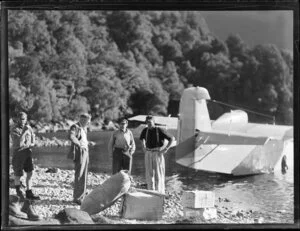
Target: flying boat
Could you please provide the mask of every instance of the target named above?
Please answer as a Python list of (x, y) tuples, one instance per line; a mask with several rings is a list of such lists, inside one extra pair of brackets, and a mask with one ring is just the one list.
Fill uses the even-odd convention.
[[(184, 90), (180, 100), (178, 117), (169, 117), (155, 116), (155, 121), (158, 126), (163, 126), (173, 134), (176, 138), (176, 142), (174, 142), (176, 163), (189, 168), (197, 170), (227, 174), (238, 176), (268, 173), (274, 172), (274, 169), (280, 166), (281, 162), (287, 156), (293, 159), (293, 126), (278, 125), (272, 124), (250, 123), (248, 120), (248, 114), (243, 110), (232, 110), (223, 114), (215, 120), (211, 120), (207, 106), (207, 101), (211, 100), (209, 93), (204, 87), (191, 87)], [(139, 115), (134, 117), (129, 118), (128, 120), (144, 122), (147, 115)]]

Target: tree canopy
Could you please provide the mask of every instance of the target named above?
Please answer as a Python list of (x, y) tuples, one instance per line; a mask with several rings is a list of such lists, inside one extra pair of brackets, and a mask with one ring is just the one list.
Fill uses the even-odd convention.
[[(137, 114), (151, 113), (165, 116), (171, 113), (176, 116), (175, 110), (169, 106), (179, 101), (183, 90), (190, 85), (206, 87), (212, 98), (236, 105), (244, 105), (252, 110), (276, 117), (276, 124), (293, 124), (293, 56), (289, 50), (281, 50), (272, 44), (261, 44), (252, 48), (248, 47), (239, 35), (230, 34), (226, 41), (222, 41), (212, 34), (200, 12), (170, 11), (39, 11), (10, 10), (8, 21), (9, 63), (9, 109), (12, 116), (21, 109), (29, 113), (31, 118), (45, 122), (76, 118), (77, 114), (83, 111), (89, 111), (94, 118), (116, 120), (121, 117)], [(262, 118), (252, 115), (248, 117), (258, 121)], [(217, 110), (213, 110), (212, 118), (218, 116)]]

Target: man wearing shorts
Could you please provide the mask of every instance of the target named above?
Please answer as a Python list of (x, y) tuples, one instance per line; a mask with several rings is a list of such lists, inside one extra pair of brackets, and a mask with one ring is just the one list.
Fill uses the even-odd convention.
[(12, 159), (12, 165), (14, 173), (14, 177), (16, 192), (20, 199), (24, 200), (25, 198), (21, 189), (21, 184), (20, 179), (23, 175), (23, 171), (25, 171), (27, 176), (26, 177), (26, 188), (27, 186), (26, 195), (26, 199), (39, 200), (41, 197), (34, 195), (31, 189), (32, 182), (31, 181), (33, 173), (34, 166), (33, 165), (32, 152), (32, 148), (35, 144), (35, 136), (33, 130), (27, 122), (27, 114), (23, 112), (19, 112), (17, 119), (16, 124), (12, 129), (11, 132), (13, 156)]

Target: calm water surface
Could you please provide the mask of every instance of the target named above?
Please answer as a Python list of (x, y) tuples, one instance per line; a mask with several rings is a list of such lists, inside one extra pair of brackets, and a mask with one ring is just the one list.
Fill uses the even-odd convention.
[[(178, 173), (183, 184), (184, 190), (210, 190), (214, 191), (217, 197), (229, 199), (236, 209), (253, 209), (253, 211), (259, 211), (265, 220), (271, 220), (276, 223), (294, 223), (294, 181), (293, 176), (294, 172), (292, 158), (288, 158), (289, 168), (286, 174), (282, 174), (279, 170), (271, 174), (266, 174), (242, 177), (235, 177), (219, 174), (207, 173), (200, 171), (196, 171), (182, 167), (175, 163), (175, 149), (171, 150), (166, 155), (166, 175), (169, 176)], [(90, 161), (89, 170), (96, 173), (99, 172), (111, 173), (111, 160), (107, 151), (107, 145), (111, 132), (90, 132), (88, 138), (96, 143), (96, 146), (90, 148)], [(36, 164), (41, 167), (57, 167), (63, 169), (73, 169), (73, 163), (65, 157), (69, 147), (55, 147), (47, 148), (35, 148), (34, 155)], [(137, 150), (134, 156), (132, 174), (144, 176), (144, 156), (141, 151), (141, 147), (138, 139), (136, 137)], [(43, 136), (62, 138), (66, 139), (66, 133), (61, 132), (54, 134), (43, 134)]]

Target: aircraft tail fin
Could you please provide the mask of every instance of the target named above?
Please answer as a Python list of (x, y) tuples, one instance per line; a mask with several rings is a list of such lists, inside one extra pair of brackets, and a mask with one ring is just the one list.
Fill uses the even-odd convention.
[(178, 130), (177, 141), (181, 142), (196, 134), (197, 130), (207, 130), (205, 131), (211, 130), (211, 123), (206, 101), (207, 99), (211, 99), (207, 90), (207, 89), (200, 87), (192, 87), (184, 90), (180, 101), (179, 110)]

